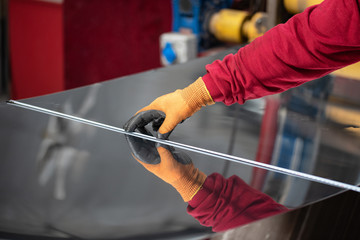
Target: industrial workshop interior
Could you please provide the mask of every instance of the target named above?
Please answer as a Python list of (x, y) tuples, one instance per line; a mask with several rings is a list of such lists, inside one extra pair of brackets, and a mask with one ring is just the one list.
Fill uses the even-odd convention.
[(233, 239), (254, 240), (360, 239), (360, 0), (40, 0), (0, 0), (0, 137), (0, 240), (19, 239), (50, 240), (76, 239), (123, 240), (151, 239), (229, 240)]

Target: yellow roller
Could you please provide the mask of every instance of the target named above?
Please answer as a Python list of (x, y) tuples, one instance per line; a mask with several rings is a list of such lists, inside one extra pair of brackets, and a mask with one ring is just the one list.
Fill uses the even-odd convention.
[(357, 62), (357, 63), (350, 65), (344, 68), (338, 70), (332, 73), (335, 75), (347, 78), (356, 80), (360, 80), (360, 62)]
[(346, 130), (355, 134), (359, 136), (360, 136), (360, 111), (356, 109), (348, 109), (340, 106), (330, 105), (326, 107), (326, 116), (334, 121), (345, 125), (350, 125), (355, 127), (348, 127)]
[(243, 27), (243, 35), (245, 35), (248, 39), (249, 43), (258, 37), (263, 35), (267, 30), (267, 17), (266, 13), (262, 12), (257, 12), (252, 16), (250, 20), (245, 21)]
[(248, 12), (244, 11), (235, 10), (227, 9), (223, 9), (213, 15), (210, 21), (210, 32), (215, 35), (215, 37), (219, 40), (226, 42), (240, 43), (244, 41), (244, 37), (242, 35), (242, 28), (243, 24), (248, 17), (249, 16)]
[(296, 14), (302, 12), (308, 7), (318, 4), (319, 4), (324, 1), (322, 0), (284, 0), (284, 5), (287, 11), (293, 14)]

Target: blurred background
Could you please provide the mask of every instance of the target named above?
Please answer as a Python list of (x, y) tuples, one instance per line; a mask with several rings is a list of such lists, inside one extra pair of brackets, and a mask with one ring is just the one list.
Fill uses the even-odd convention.
[(83, 86), (171, 64), (182, 63), (194, 58), (218, 52), (230, 46), (249, 42), (279, 23), (284, 22), (294, 14), (302, 11), (308, 6), (321, 2), (321, 0), (232, 0), (161, 0), (153, 1), (137, 0), (133, 1), (111, 0), (104, 1), (96, 0), (1, 0), (1, 95), (16, 99), (28, 98)]

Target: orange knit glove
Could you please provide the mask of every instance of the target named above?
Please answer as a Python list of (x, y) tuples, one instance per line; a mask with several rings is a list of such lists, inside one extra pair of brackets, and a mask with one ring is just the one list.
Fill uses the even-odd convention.
[(166, 117), (164, 121), (158, 130), (158, 137), (163, 139), (167, 139), (171, 132), (176, 126), (178, 124), (192, 115), (199, 110), (202, 106), (214, 104), (214, 102), (211, 97), (201, 77), (187, 87), (181, 90), (177, 90), (174, 92), (161, 96), (156, 99), (149, 105), (145, 107), (136, 113), (136, 115), (141, 115), (144, 111), (151, 110), (157, 110), (163, 112)]
[(166, 146), (158, 146), (153, 142), (139, 138), (125, 135), (134, 158), (148, 170), (161, 179), (171, 185), (178, 191), (185, 202), (189, 202), (200, 189), (206, 179), (206, 175), (202, 172), (195, 168), (189, 156), (183, 153), (176, 151), (174, 148)]

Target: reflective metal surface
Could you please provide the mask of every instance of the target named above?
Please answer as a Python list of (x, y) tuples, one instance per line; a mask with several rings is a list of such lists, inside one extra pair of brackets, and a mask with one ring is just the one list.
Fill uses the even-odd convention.
[(176, 142), (166, 139), (166, 140), (157, 138), (154, 136), (147, 130), (148, 134), (137, 132), (126, 131), (126, 129), (105, 124), (93, 121), (83, 118), (43, 108), (29, 104), (13, 100), (10, 100), (6, 102), (10, 105), (56, 117), (88, 125), (102, 129), (122, 134), (144, 140), (147, 140), (140, 143), (136, 140), (134, 140), (139, 148), (143, 148), (145, 144), (147, 146), (146, 142), (153, 142), (153, 144), (149, 146), (155, 146), (154, 144), (166, 145), (166, 146), (171, 147), (204, 155), (240, 164), (258, 168), (265, 170), (311, 181), (352, 191), (360, 192), (360, 187), (321, 177), (295, 170), (270, 164), (231, 155), (189, 145)]
[[(2, 155), (0, 163), (0, 231), (30, 235), (75, 237), (89, 239), (126, 238), (144, 236), (169, 239), (173, 236), (183, 234), (188, 236), (210, 231), (200, 225), (186, 213), (186, 205), (175, 190), (147, 171), (133, 159), (123, 135), (78, 123), (8, 106), (3, 102), (0, 106), (0, 146)], [(347, 94), (346, 86), (351, 83), (351, 89), (359, 87), (360, 82), (334, 77), (326, 77), (272, 98), (261, 99), (228, 107), (220, 103), (204, 108), (175, 129), (170, 139), (182, 143), (267, 163), (355, 185), (359, 184), (360, 165), (359, 102), (356, 95)], [(121, 127), (137, 111), (158, 96), (184, 87), (205, 73), (205, 65), (226, 55), (236, 49), (211, 57), (198, 59), (189, 63), (151, 71), (60, 93), (24, 100), (27, 103), (111, 125)], [(282, 204), (293, 209), (343, 191), (337, 188), (242, 165), (194, 153), (189, 153), (196, 167), (208, 174), (218, 172), (227, 177), (235, 174), (252, 186), (263, 191)]]

